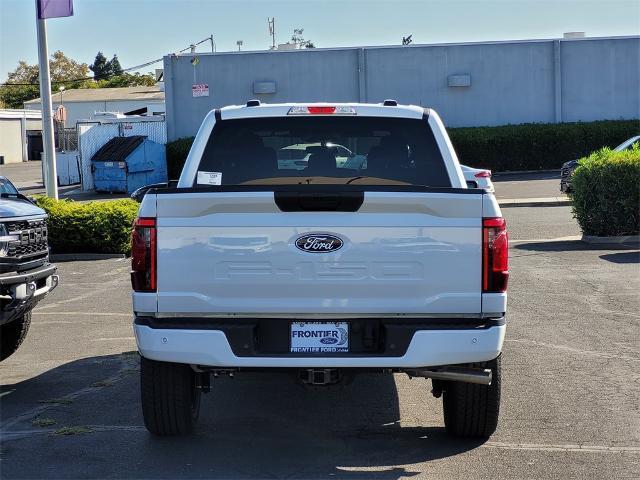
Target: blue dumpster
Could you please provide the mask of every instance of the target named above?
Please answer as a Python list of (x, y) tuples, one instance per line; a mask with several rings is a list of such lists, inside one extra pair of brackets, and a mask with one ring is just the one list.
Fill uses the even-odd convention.
[(92, 156), (92, 168), (95, 190), (101, 192), (118, 192), (130, 194), (140, 187), (154, 183), (167, 182), (167, 174), (165, 146), (149, 140), (146, 136), (113, 137)]

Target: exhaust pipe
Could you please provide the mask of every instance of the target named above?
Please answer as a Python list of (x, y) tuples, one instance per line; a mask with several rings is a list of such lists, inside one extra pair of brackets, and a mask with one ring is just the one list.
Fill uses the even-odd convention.
[(447, 381), (454, 381), (486, 385), (490, 385), (492, 380), (492, 371), (489, 369), (478, 369), (450, 366), (452, 367), (443, 367), (432, 370), (428, 369), (413, 370), (405, 372), (411, 377), (421, 377)]

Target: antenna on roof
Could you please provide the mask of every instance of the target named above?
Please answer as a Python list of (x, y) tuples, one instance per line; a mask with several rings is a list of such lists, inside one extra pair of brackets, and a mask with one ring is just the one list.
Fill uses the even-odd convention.
[(269, 34), (271, 36), (272, 40), (272, 44), (271, 49), (274, 50), (276, 49), (275, 36), (275, 19), (273, 16), (272, 18), (268, 18)]
[(412, 43), (412, 34), (410, 35), (402, 38), (402, 45), (405, 46), (406, 46)]

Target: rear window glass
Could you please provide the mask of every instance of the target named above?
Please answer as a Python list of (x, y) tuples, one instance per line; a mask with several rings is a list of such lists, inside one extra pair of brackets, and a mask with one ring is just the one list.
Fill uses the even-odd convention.
[(203, 154), (198, 171), (220, 174), (201, 178), (215, 178), (216, 184), (235, 185), (348, 184), (375, 185), (416, 185), (436, 187), (451, 187), (450, 181), (441, 155), (430, 127), (425, 121), (416, 119), (373, 117), (297, 117), (286, 117), (222, 120), (216, 124)]

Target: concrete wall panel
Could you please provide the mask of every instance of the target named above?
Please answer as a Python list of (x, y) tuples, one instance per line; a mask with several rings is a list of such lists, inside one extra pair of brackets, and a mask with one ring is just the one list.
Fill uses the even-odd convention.
[[(214, 108), (232, 104), (241, 104), (254, 97), (264, 102), (365, 101), (375, 103), (391, 97), (403, 102), (435, 108), (449, 127), (515, 124), (531, 122), (578, 121), (640, 117), (640, 37), (570, 39), (433, 45), (302, 50), (283, 52), (236, 52), (213, 54), (197, 54), (198, 61), (193, 67), (191, 55), (164, 57), (165, 71), (168, 140), (194, 135), (207, 112)], [(254, 82), (275, 82), (275, 93), (254, 94)], [(458, 75), (469, 75), (471, 86), (448, 86), (448, 78)], [(191, 90), (194, 83), (209, 84), (209, 96), (194, 98)]]
[(562, 70), (562, 97), (563, 121), (586, 121), (602, 119), (631, 119), (640, 117), (640, 39), (635, 38), (601, 41), (593, 41), (561, 42)]

